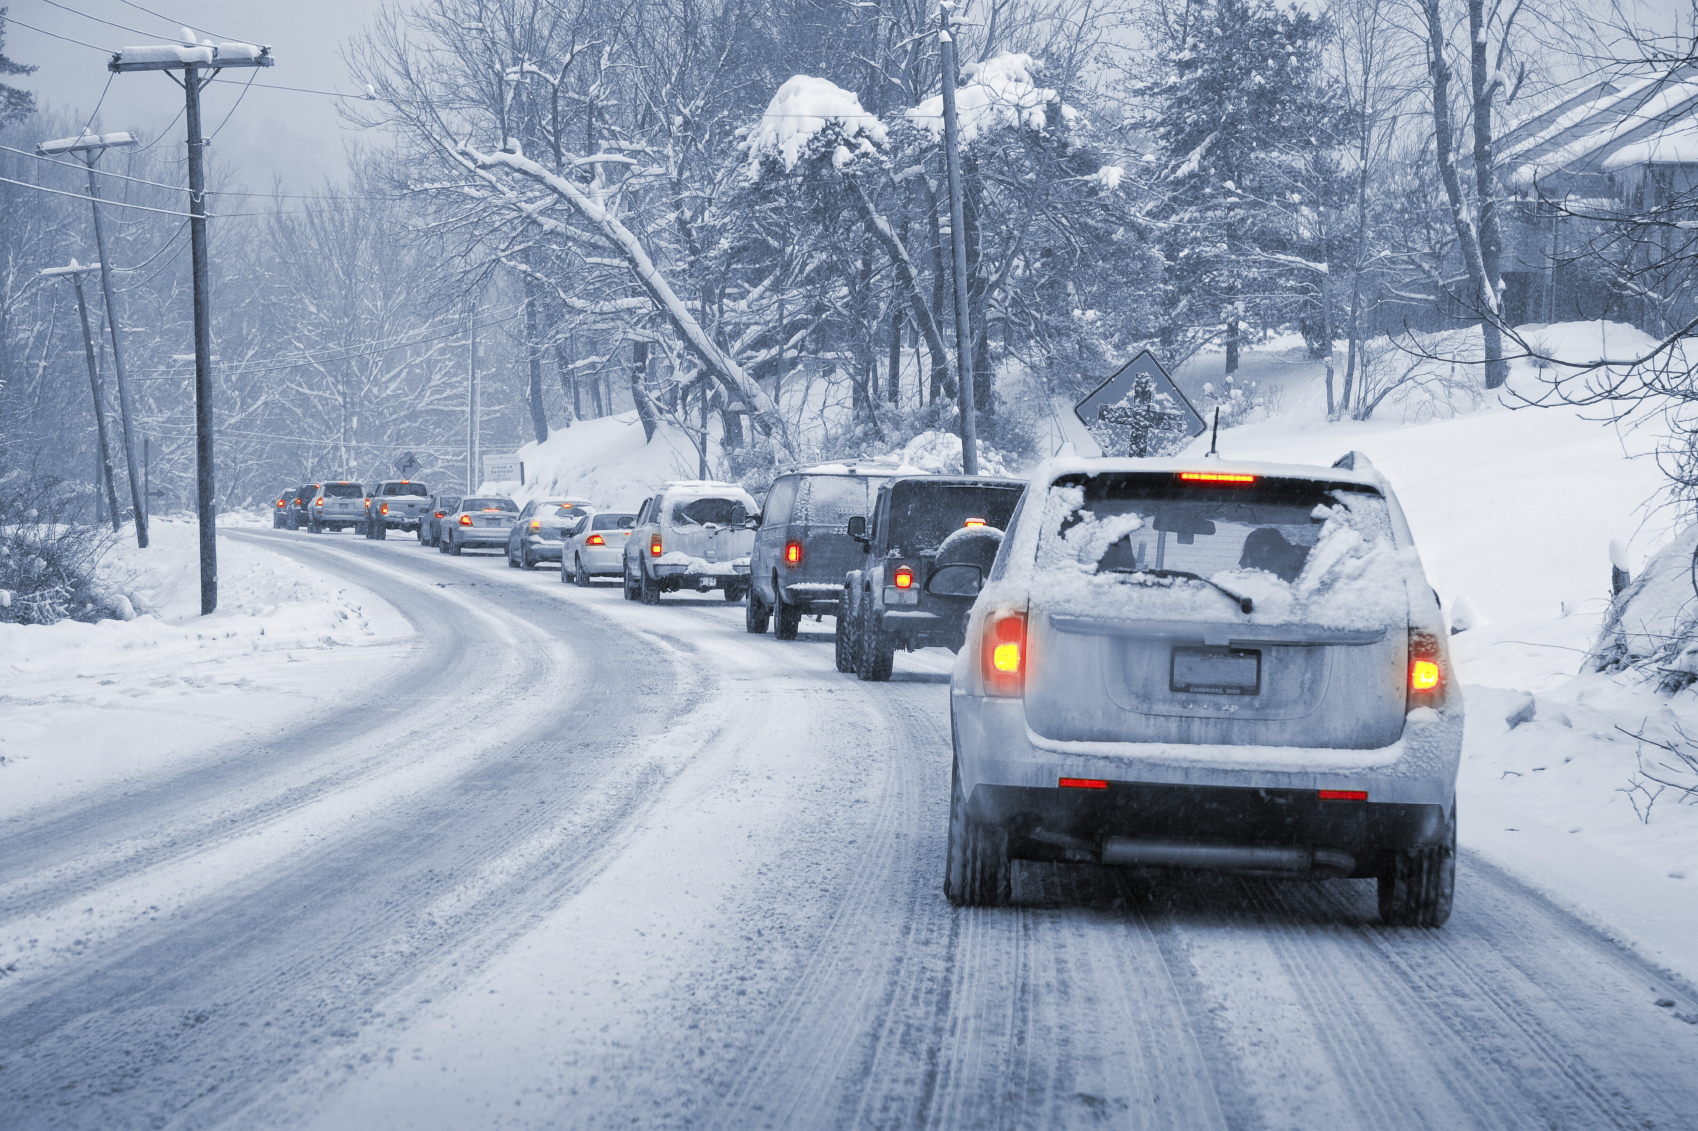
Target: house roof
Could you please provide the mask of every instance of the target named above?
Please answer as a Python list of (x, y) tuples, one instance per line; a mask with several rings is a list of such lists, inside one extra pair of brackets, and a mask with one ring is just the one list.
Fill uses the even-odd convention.
[(1537, 189), (1547, 195), (1578, 191), (1598, 195), (1609, 175), (1628, 166), (1698, 162), (1698, 63), (1690, 63), (1646, 76), (1612, 78), (1593, 82), (1567, 98), (1521, 121), (1498, 140), (1505, 183), (1513, 190), (1528, 192)]

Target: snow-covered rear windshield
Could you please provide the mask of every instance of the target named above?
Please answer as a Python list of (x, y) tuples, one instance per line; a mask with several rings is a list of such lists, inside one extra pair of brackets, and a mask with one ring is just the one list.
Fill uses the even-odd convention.
[(741, 499), (705, 496), (695, 496), (678, 500), (672, 507), (670, 520), (673, 526), (716, 524), (721, 526), (730, 525), (740, 520), (747, 508)]
[(461, 502), (460, 498), (456, 497), (445, 497), (438, 497), (436, 509), (451, 513), (459, 509)]
[(876, 492), (883, 479), (865, 476), (810, 476), (804, 479), (796, 508), (790, 519), (794, 523), (816, 526), (846, 526), (850, 516), (870, 516)]
[[(1078, 586), (1061, 578), (1093, 578), (1086, 590), (1111, 587), (1089, 598), (1083, 589), (1073, 599), (1152, 605), (1127, 615), (1164, 615), (1163, 604), (1173, 605), (1173, 615), (1186, 615), (1177, 606), (1215, 600), (1184, 577), (1191, 574), (1253, 599), (1257, 610), (1277, 620), (1285, 613), (1332, 624), (1358, 620), (1381, 623), (1399, 613), (1404, 590), (1386, 502), (1375, 489), (1356, 484), (1292, 478), (1263, 478), (1251, 485), (1202, 485), (1183, 482), (1171, 473), (1105, 473), (1062, 476), (1051, 488), (1039, 537), (1037, 565), (1042, 584), (1070, 594)], [(1127, 586), (1139, 591), (1122, 600), (1108, 595)]]
[(424, 484), (393, 482), (383, 485), (380, 494), (386, 497), (411, 496), (427, 497), (428, 492)]
[(364, 498), (363, 488), (358, 483), (349, 483), (347, 484), (326, 484), (323, 488), (324, 497), (343, 498)]
[(628, 529), (635, 525), (635, 514), (604, 512), (594, 515), (590, 529), (595, 530)]
[(892, 489), (889, 510), (889, 529), (883, 538), (889, 548), (898, 549), (903, 556), (913, 556), (934, 551), (949, 535), (962, 528), (968, 519), (981, 519), (986, 525), (1004, 530), (1023, 492), (1024, 483), (1004, 486), (937, 483), (915, 480), (899, 483)]
[(511, 499), (495, 497), (491, 498), (469, 498), (464, 500), (461, 509), (467, 511), (490, 510), (497, 510), (515, 512), (519, 509)]

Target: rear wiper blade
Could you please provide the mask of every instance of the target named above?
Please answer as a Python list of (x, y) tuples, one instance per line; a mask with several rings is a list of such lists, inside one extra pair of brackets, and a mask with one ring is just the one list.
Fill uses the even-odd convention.
[(1212, 587), (1237, 603), (1243, 613), (1250, 614), (1254, 608), (1252, 598), (1237, 593), (1210, 579), (1190, 571), (1180, 570), (1139, 568), (1127, 569), (1111, 569), (1105, 572), (1128, 574), (1141, 574), (1159, 577), (1171, 577), (1196, 580)]

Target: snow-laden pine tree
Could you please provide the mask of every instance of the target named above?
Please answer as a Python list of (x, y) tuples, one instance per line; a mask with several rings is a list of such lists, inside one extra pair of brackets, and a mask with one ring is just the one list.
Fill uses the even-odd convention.
[(1225, 329), (1228, 373), (1236, 369), (1239, 326), (1247, 314), (1267, 319), (1294, 316), (1309, 279), (1297, 285), (1293, 274), (1313, 274), (1289, 258), (1302, 252), (1279, 209), (1289, 202), (1290, 176), (1308, 151), (1335, 144), (1324, 127), (1338, 113), (1321, 80), (1321, 53), (1330, 32), (1326, 21), (1303, 9), (1262, 0), (1206, 0), (1189, 8), (1165, 77), (1140, 89), (1147, 107), (1143, 125), (1151, 136), (1164, 199), (1154, 212), (1163, 225), (1165, 341), (1170, 353), (1184, 353), (1186, 340), (1206, 339)]

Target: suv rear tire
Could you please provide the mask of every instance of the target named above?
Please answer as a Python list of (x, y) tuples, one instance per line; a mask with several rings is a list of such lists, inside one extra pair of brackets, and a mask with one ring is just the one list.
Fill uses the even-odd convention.
[(380, 519), (378, 520), (368, 520), (367, 525), (371, 532), (371, 537), (377, 540), (386, 540), (388, 527), (386, 522)]
[(889, 681), (893, 671), (895, 643), (891, 636), (875, 623), (876, 612), (869, 601), (862, 601), (854, 632), (856, 649), (855, 671), (859, 679), (866, 681)]
[(846, 585), (841, 596), (834, 632), (834, 661), (837, 671), (844, 673), (853, 673), (855, 669), (854, 660), (853, 624), (858, 609), (852, 599), (853, 589)]
[(771, 615), (771, 611), (761, 600), (758, 594), (751, 587), (745, 609), (745, 630), (750, 634), (764, 634), (767, 630)]
[(797, 638), (803, 613), (800, 606), (791, 604), (785, 601), (781, 591), (775, 583), (774, 590), (775, 602), (773, 611), (774, 615), (774, 635), (777, 640), (792, 641)]
[(972, 819), (963, 793), (957, 759), (952, 770), (952, 788), (945, 882), (945, 895), (954, 906), (1000, 906), (1011, 900), (1011, 863), (1009, 858), (1007, 832), (1003, 827)]
[(1448, 919), (1453, 905), (1455, 874), (1456, 830), (1455, 808), (1453, 803), (1448, 840), (1444, 844), (1408, 851), (1400, 850), (1389, 854), (1377, 878), (1379, 911), (1382, 920), (1387, 926), (1441, 928)]
[(639, 595), (640, 601), (644, 604), (658, 606), (660, 602), (661, 590), (656, 580), (651, 578), (640, 566), (638, 573)]

